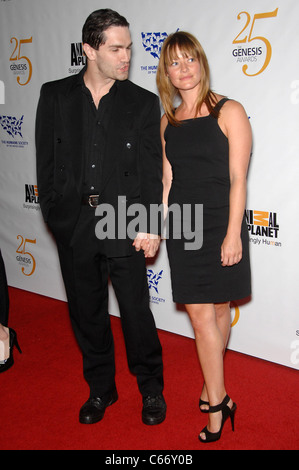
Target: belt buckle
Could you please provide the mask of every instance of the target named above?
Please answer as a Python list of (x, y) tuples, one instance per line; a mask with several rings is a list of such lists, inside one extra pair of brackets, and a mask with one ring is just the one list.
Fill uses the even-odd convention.
[(99, 202), (99, 195), (90, 195), (88, 198), (88, 202), (91, 207), (97, 207)]

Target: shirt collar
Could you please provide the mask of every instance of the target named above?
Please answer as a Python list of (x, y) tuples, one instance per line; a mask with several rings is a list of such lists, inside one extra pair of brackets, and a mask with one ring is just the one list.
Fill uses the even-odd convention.
[[(89, 92), (89, 90), (86, 86), (84, 80), (84, 75), (87, 69), (87, 66), (86, 66), (78, 73), (77, 77), (78, 79), (75, 86), (77, 87), (78, 86), (82, 87), (83, 92)], [(118, 89), (119, 85), (119, 81), (117, 80), (116, 79), (114, 83), (108, 92), (109, 96), (115, 96), (116, 90)]]

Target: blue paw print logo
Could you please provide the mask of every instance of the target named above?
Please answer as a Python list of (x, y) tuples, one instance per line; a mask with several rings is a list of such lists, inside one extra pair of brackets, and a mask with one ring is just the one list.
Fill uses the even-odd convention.
[(147, 52), (153, 56), (154, 58), (159, 59), (162, 46), (164, 41), (167, 37), (168, 36), (166, 32), (160, 33), (162, 32), (143, 32), (141, 33), (142, 39), (142, 44), (146, 52)]
[(147, 271), (148, 285), (150, 290), (151, 288), (155, 290), (157, 294), (159, 293), (158, 290), (158, 285), (160, 280), (161, 280), (163, 272), (163, 270), (162, 269), (159, 273), (155, 273), (152, 269), (148, 269)]

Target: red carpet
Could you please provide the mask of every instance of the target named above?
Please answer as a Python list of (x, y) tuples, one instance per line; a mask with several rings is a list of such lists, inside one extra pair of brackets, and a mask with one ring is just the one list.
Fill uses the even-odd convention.
[(165, 397), (168, 406), (167, 417), (164, 423), (153, 427), (143, 425), (141, 418), (141, 398), (134, 378), (128, 370), (119, 318), (112, 317), (116, 353), (118, 402), (107, 409), (103, 421), (93, 425), (81, 425), (78, 421), (79, 409), (88, 397), (88, 388), (82, 376), (81, 357), (70, 326), (66, 303), (10, 287), (10, 326), (16, 330), (23, 355), (14, 350), (15, 365), (0, 376), (1, 403), (0, 422), (0, 450), (7, 450), (148, 450), (166, 450), (171, 451), (190, 450), (294, 450), (299, 448), (299, 371), (227, 350), (225, 363), (228, 392), (238, 404), (234, 434), (228, 421), (225, 425), (221, 440), (210, 445), (199, 443), (197, 435), (206, 424), (207, 417), (198, 411), (198, 399), (202, 384), (202, 377), (197, 361), (193, 340), (162, 331), (159, 334), (163, 349), (165, 372)]

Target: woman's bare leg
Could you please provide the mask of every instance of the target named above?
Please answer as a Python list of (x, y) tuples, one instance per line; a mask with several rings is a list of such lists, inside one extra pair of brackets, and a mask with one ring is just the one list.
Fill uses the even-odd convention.
[[(227, 328), (228, 309), (216, 307), (214, 304), (187, 304), (186, 308), (194, 330), (196, 346), (198, 355), (204, 378), (208, 401), (212, 407), (221, 403), (226, 393), (224, 382), (223, 361), (223, 357), (228, 337), (228, 326)], [(218, 432), (220, 427), (221, 419), (221, 412), (217, 412), (209, 415), (209, 419), (208, 428), (210, 432)], [(217, 319), (217, 312), (218, 314), (218, 322)]]

